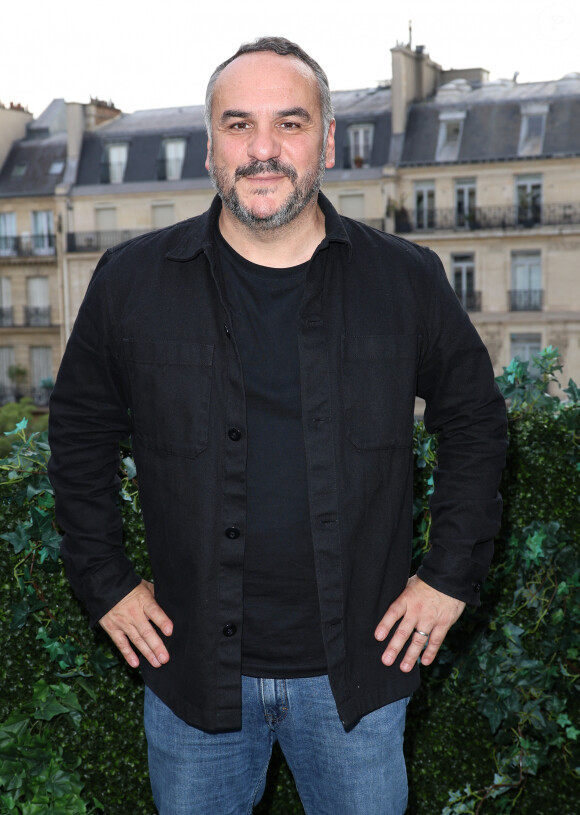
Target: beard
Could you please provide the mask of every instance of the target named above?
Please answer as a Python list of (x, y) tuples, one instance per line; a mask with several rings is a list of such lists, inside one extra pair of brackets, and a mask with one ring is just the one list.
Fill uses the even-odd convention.
[[(325, 150), (321, 151), (317, 167), (309, 170), (299, 180), (296, 168), (273, 157), (263, 162), (256, 160), (237, 168), (232, 182), (224, 169), (217, 167), (214, 162), (213, 147), (210, 147), (209, 158), (209, 175), (223, 203), (241, 224), (255, 230), (266, 231), (287, 225), (297, 217), (317, 194), (321, 185), (325, 169)], [(269, 215), (261, 216), (251, 211), (240, 201), (235, 184), (238, 179), (249, 176), (255, 176), (268, 173), (276, 173), (288, 177), (294, 188), (277, 210)], [(257, 190), (258, 195), (269, 195), (267, 190)]]

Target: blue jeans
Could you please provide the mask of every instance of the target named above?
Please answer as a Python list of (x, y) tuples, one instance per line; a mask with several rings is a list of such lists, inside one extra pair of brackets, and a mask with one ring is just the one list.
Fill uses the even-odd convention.
[(249, 815), (262, 796), (273, 743), (278, 740), (293, 775), (306, 815), (403, 815), (407, 801), (407, 780), (402, 747), (407, 698), (392, 703), (363, 717), (349, 732), (345, 731), (338, 715), (327, 676), (281, 680), (242, 677), (242, 730), (223, 733), (209, 733), (192, 727), (179, 718), (147, 687), (145, 693), (145, 726), (148, 744), (150, 778), (155, 802), (160, 815)]

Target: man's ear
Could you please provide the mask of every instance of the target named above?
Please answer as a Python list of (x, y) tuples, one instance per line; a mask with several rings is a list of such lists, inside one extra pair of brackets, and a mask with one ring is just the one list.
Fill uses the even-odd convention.
[(208, 172), (209, 172), (209, 161), (211, 145), (211, 141), (208, 137), (207, 144), (207, 151), (205, 163), (205, 167)]
[(328, 169), (333, 167), (335, 163), (335, 138), (334, 138), (336, 126), (336, 121), (333, 119), (330, 124), (326, 143), (325, 166)]

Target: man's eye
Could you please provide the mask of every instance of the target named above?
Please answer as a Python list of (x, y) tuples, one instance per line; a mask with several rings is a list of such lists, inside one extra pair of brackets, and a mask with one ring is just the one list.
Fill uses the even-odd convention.
[(281, 123), (281, 127), (288, 130), (295, 129), (299, 129), (300, 127), (299, 123), (290, 121), (291, 122), (283, 122)]
[(231, 125), (231, 129), (236, 130), (244, 130), (248, 128), (249, 127), (248, 123), (244, 122), (236, 122)]

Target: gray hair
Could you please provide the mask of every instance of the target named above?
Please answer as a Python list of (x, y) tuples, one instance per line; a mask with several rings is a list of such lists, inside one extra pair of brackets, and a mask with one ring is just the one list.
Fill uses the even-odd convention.
[(261, 37), (250, 43), (243, 43), (236, 53), (217, 67), (210, 78), (206, 91), (205, 110), (205, 122), (208, 135), (211, 141), (211, 120), (213, 95), (217, 79), (226, 66), (242, 55), (251, 53), (266, 52), (272, 52), (282, 56), (293, 56), (305, 63), (313, 72), (316, 78), (319, 91), (325, 142), (329, 128), (334, 116), (328, 79), (325, 72), (316, 61), (312, 58), (298, 45), (282, 37)]

